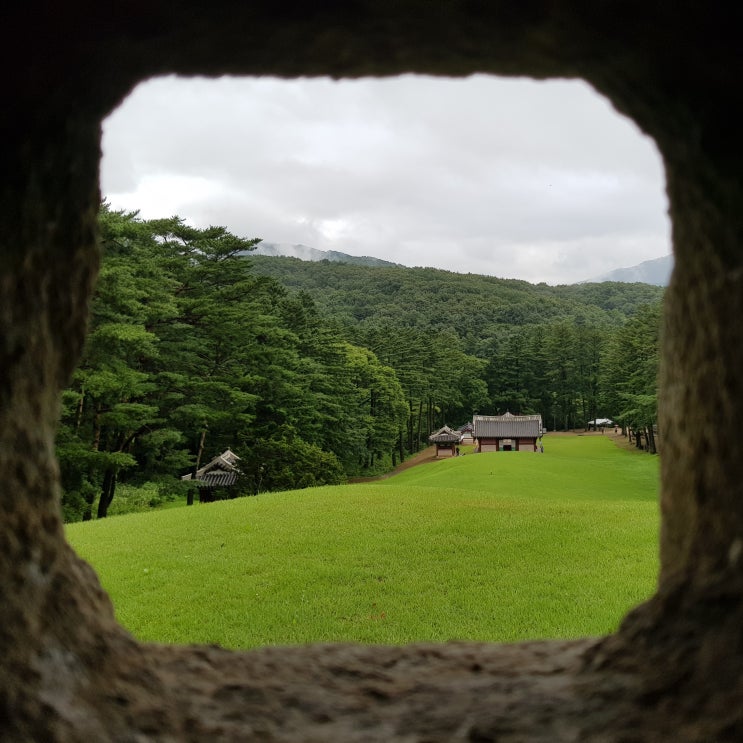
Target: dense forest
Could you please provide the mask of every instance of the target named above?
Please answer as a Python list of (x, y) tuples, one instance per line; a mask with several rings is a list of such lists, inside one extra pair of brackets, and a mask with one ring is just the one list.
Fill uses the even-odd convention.
[(310, 262), (292, 258), (253, 255), (250, 259), (256, 273), (274, 278), (291, 291), (307, 292), (323, 312), (345, 327), (372, 326), (388, 323), (398, 326), (433, 330), (452, 329), (463, 342), (467, 353), (478, 353), (483, 340), (498, 333), (504, 327), (545, 324), (562, 320), (602, 326), (619, 326), (636, 313), (639, 307), (661, 301), (664, 288), (647, 284), (610, 282), (552, 286), (472, 274), (461, 274), (430, 268), (408, 268), (396, 266), (365, 266), (329, 261)]
[(220, 226), (196, 230), (177, 217), (145, 221), (135, 213), (113, 211), (103, 204), (100, 213), (103, 258), (85, 353), (64, 398), (57, 448), (61, 468), (65, 519), (72, 520), (106, 516), (119, 482), (154, 485), (167, 498), (190, 486), (179, 479), (229, 447), (241, 458), (238, 494), (307, 487), (386, 471), (424, 445), (429, 432), (444, 424), (458, 426), (471, 419), (472, 413), (541, 413), (548, 429), (574, 428), (602, 415), (653, 434), (661, 289), (643, 284), (591, 284), (556, 287), (427, 269), (363, 266), (250, 255), (260, 240), (238, 238)]
[[(429, 430), (438, 423), (459, 424), (475, 413), (540, 413), (548, 428), (565, 430), (580, 427), (598, 417), (608, 417), (639, 429), (654, 421), (660, 314), (664, 289), (658, 286), (612, 282), (555, 286), (426, 268), (368, 267), (326, 261), (310, 262), (291, 258), (250, 256), (255, 273), (273, 278), (292, 291), (307, 294), (348, 340), (373, 350), (379, 359), (396, 370), (409, 401), (437, 412), (427, 420)], [(467, 374), (442, 394), (435, 381), (448, 379), (444, 360)], [(428, 372), (428, 378), (415, 380), (415, 372)]]

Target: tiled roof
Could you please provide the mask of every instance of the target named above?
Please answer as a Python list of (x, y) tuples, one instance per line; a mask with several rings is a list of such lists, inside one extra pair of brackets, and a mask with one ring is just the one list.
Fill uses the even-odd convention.
[(226, 486), (234, 484), (239, 473), (238, 466), (240, 459), (237, 455), (228, 448), (225, 452), (215, 457), (207, 464), (197, 470), (195, 478), (192, 474), (182, 476), (181, 480), (196, 480), (204, 483), (210, 486)]
[(198, 481), (209, 487), (227, 487), (235, 484), (238, 475), (237, 471), (228, 472), (220, 470), (213, 470), (198, 477)]
[(542, 420), (540, 415), (517, 416), (507, 413), (501, 416), (474, 416), (474, 438), (499, 438), (522, 437), (539, 437), (542, 433)]
[(454, 431), (446, 425), (428, 437), (429, 442), (434, 443), (459, 443), (462, 437), (461, 433)]

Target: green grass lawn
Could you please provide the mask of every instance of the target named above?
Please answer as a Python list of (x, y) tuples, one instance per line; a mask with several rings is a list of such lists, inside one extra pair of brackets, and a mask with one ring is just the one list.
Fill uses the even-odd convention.
[(612, 632), (628, 609), (653, 594), (658, 567), (658, 458), (619, 450), (606, 436), (546, 436), (544, 453), (479, 453), (425, 464), (379, 482), (309, 489), (124, 516), (67, 526), (68, 540), (94, 566), (114, 602), (120, 622), (142, 640), (185, 643), (215, 643), (234, 648), (327, 641), (347, 641), (390, 644), (457, 639), (496, 641), (574, 637)]

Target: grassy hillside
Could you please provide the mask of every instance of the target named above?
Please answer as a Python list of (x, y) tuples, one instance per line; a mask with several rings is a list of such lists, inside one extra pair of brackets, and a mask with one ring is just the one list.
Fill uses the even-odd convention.
[(120, 621), (140, 639), (184, 643), (217, 643), (236, 648), (321, 641), (351, 641), (394, 644), (455, 639), (506, 641), (544, 637), (565, 638), (613, 631), (625, 612), (653, 592), (657, 570), (657, 459), (617, 449), (607, 437), (545, 437), (545, 454), (476, 454), (425, 464), (379, 482), (270, 494), (195, 507), (119, 517), (67, 526), (69, 542), (94, 565), (113, 599)]

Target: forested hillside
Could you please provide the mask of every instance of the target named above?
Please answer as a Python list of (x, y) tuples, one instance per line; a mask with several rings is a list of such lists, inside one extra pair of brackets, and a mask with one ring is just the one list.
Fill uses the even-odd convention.
[(612, 326), (620, 325), (642, 305), (654, 303), (662, 298), (665, 289), (656, 286), (615, 282), (553, 286), (472, 274), (461, 274), (430, 268), (383, 267), (361, 266), (327, 261), (311, 262), (294, 258), (251, 255), (249, 259), (256, 273), (274, 278), (290, 290), (307, 292), (320, 309), (340, 323), (353, 327), (389, 321), (402, 326), (437, 329), (450, 328), (464, 341), (468, 352), (475, 352), (482, 338), (504, 326), (519, 326), (567, 320)]
[(102, 270), (93, 302), (90, 331), (83, 359), (64, 398), (57, 448), (62, 473), (63, 505), (67, 520), (106, 516), (119, 483), (146, 485), (164, 497), (186, 486), (179, 479), (229, 447), (240, 456), (241, 477), (232, 495), (342, 482), (349, 477), (385, 472), (426, 443), (428, 433), (444, 424), (459, 426), (476, 413), (540, 413), (549, 428), (572, 428), (600, 415), (650, 429), (655, 419), (655, 383), (661, 289), (649, 286), (620, 284), (555, 287), (426, 269), (361, 266), (249, 255), (259, 240), (238, 238), (221, 227), (194, 229), (178, 218), (144, 221), (136, 213), (114, 212), (103, 205), (100, 215), (103, 253)]

